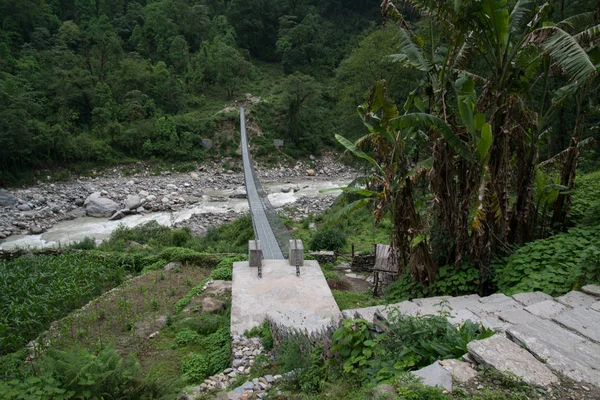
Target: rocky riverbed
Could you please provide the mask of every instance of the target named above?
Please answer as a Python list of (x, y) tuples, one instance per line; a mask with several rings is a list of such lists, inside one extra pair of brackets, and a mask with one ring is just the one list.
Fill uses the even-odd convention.
[[(101, 224), (103, 236), (123, 221), (128, 226), (154, 219), (164, 224), (189, 226), (195, 233), (202, 234), (210, 227), (236, 218), (247, 210), (243, 175), (238, 161), (229, 159), (203, 165), (193, 172), (182, 174), (166, 171), (154, 176), (149, 167), (140, 164), (135, 174), (127, 176), (124, 168), (116, 168), (94, 175), (67, 182), (51, 183), (38, 182), (36, 186), (13, 190), (0, 190), (0, 240), (16, 235), (40, 235), (54, 227), (71, 230), (75, 239), (78, 225), (86, 225), (88, 236), (94, 237), (94, 226)], [(335, 161), (333, 157), (325, 157), (320, 159), (300, 161), (294, 165), (262, 170), (258, 174), (275, 208), (286, 206), (284, 212), (296, 218), (328, 208), (338, 193), (319, 193), (323, 189), (345, 185), (356, 175), (350, 168)], [(0, 246), (7, 247), (8, 240)]]

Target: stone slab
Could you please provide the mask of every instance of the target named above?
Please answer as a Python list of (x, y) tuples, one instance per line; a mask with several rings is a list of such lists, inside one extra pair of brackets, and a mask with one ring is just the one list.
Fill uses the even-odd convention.
[(481, 318), (472, 312), (466, 309), (459, 309), (450, 311), (450, 315), (448, 319), (452, 324), (462, 324), (469, 320), (474, 323), (479, 323), (481, 320)]
[(342, 312), (345, 318), (361, 318), (373, 323), (374, 316), (377, 311), (383, 307), (377, 306), (373, 306), (364, 308), (356, 309), (345, 310)]
[(455, 297), (451, 297), (448, 301), (450, 304), (451, 308), (455, 310), (464, 309), (473, 304), (478, 304), (480, 297), (478, 294), (473, 294), (471, 295), (459, 296)]
[(453, 389), (452, 374), (445, 369), (436, 361), (436, 362), (428, 366), (416, 371), (411, 372), (411, 374), (418, 378), (421, 378), (421, 383), (426, 386), (439, 387), (444, 389), (451, 393)]
[(592, 295), (596, 297), (600, 297), (600, 285), (590, 284), (591, 285), (586, 285), (581, 288), (582, 291), (587, 294)]
[(546, 319), (550, 319), (559, 314), (567, 310), (569, 308), (564, 305), (553, 300), (547, 300), (542, 302), (533, 304), (524, 308), (528, 312), (538, 317)]
[(481, 298), (479, 304), (474, 304), (467, 306), (467, 309), (472, 312), (483, 317), (485, 315), (496, 315), (504, 311), (512, 309), (521, 309), (523, 306), (519, 303), (513, 299), (503, 295), (501, 295), (505, 297), (502, 302), (500, 297), (496, 297), (495, 299), (483, 302), (481, 301), (486, 298)]
[(287, 260), (263, 260), (262, 272), (263, 278), (258, 278), (256, 270), (249, 267), (247, 262), (237, 262), (233, 264), (232, 306), (231, 315), (231, 334), (238, 335), (262, 323), (268, 315), (276, 319), (287, 326), (305, 330), (310, 333), (337, 323), (341, 318), (341, 313), (328, 286), (318, 261), (306, 260), (300, 276), (296, 276), (295, 267), (289, 266)]
[(540, 319), (536, 321), (513, 326), (506, 331), (507, 335), (518, 344), (524, 346), (538, 359), (546, 363), (552, 370), (561, 373), (574, 380), (600, 386), (600, 346), (548, 320)]
[(521, 293), (513, 295), (512, 298), (525, 306), (527, 306), (545, 301), (554, 299), (551, 296), (542, 292), (531, 292), (527, 293)]
[(386, 318), (390, 313), (399, 313), (404, 315), (415, 316), (419, 311), (419, 306), (418, 306), (410, 301), (402, 301), (404, 302), (395, 303), (385, 306), (381, 306), (380, 305), (381, 309), (380, 313)]
[(561, 303), (570, 307), (588, 307), (592, 305), (592, 304), (598, 300), (594, 297), (578, 291), (572, 291), (555, 299)]
[(517, 309), (513, 310), (509, 310), (501, 312), (498, 316), (500, 319), (504, 321), (514, 325), (519, 324), (526, 323), (530, 321), (535, 321), (538, 317), (528, 312), (523, 309)]
[(559, 381), (557, 377), (553, 374), (547, 366), (536, 360), (534, 356), (524, 349), (502, 335), (495, 335), (491, 337), (483, 340), (477, 340), (470, 342), (467, 346), (468, 350), (471, 355), (478, 363), (486, 365), (502, 372), (508, 372), (519, 376), (527, 383), (543, 386), (548, 386)]
[(504, 332), (513, 325), (501, 320), (496, 316), (487, 316), (481, 318), (479, 322), (487, 329), (491, 329), (497, 332)]
[(498, 294), (493, 294), (489, 296), (483, 297), (482, 296), (479, 300), (480, 302), (485, 304), (490, 303), (503, 303), (507, 301), (511, 300), (511, 298), (501, 293), (496, 293)]
[(449, 299), (452, 297), (448, 296), (436, 296), (438, 297), (422, 298), (417, 298), (412, 300), (413, 304), (414, 303), (420, 307), (429, 308), (433, 306), (438, 306), (441, 304), (446, 304)]
[(477, 376), (477, 372), (470, 363), (464, 362), (459, 360), (450, 359), (446, 360), (440, 360), (439, 363), (442, 367), (450, 373), (452, 377), (454, 382), (461, 383), (465, 383)]
[(600, 301), (598, 301), (594, 303), (590, 306), (590, 310), (591, 308), (592, 310), (600, 312)]
[(584, 336), (596, 342), (600, 342), (600, 312), (595, 311), (584, 307), (577, 307), (566, 311), (556, 316), (553, 320), (558, 323), (571, 330), (575, 331)]

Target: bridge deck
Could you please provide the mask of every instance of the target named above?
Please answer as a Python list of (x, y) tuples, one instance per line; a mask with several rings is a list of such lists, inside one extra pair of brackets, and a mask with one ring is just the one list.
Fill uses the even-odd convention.
[(244, 109), (240, 107), (240, 118), (241, 144), (246, 190), (256, 238), (261, 241), (263, 256), (264, 259), (283, 259), (285, 258), (280, 248), (272, 228), (265, 212), (265, 207), (258, 193), (257, 186), (253, 172), (253, 167), (250, 156), (245, 124), (245, 116)]

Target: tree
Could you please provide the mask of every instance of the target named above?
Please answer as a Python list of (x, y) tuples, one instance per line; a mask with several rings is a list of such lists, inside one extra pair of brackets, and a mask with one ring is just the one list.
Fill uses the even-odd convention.
[[(395, 169), (393, 161), (380, 164), (380, 174), (374, 175), (374, 182), (387, 181), (392, 175), (394, 184), (380, 194), (392, 208), (395, 226), (394, 236), (401, 266), (410, 265), (413, 278), (425, 282), (434, 281), (437, 266), (452, 263), (459, 269), (466, 257), (479, 264), (482, 286), (488, 278), (487, 267), (497, 249), (527, 240), (530, 236), (529, 224), (532, 219), (532, 187), (538, 165), (539, 148), (558, 103), (549, 104), (545, 99), (564, 92), (551, 93), (547, 84), (553, 69), (564, 70), (573, 85), (579, 86), (595, 73), (595, 68), (576, 38), (555, 26), (544, 26), (545, 7), (535, 10), (530, 0), (520, 0), (512, 9), (503, 1), (488, 0), (480, 2), (411, 1), (414, 6), (431, 17), (423, 38), (411, 30), (390, 0), (382, 3), (385, 19), (392, 18), (400, 23), (400, 52), (391, 59), (421, 72), (422, 80), (409, 97), (404, 107), (405, 114), (395, 117), (382, 89), (372, 95), (363, 112), (371, 133), (357, 144), (372, 147), (375, 154), (382, 158), (388, 153), (406, 152), (405, 161), (400, 157), (400, 165), (406, 162), (410, 165), (431, 164), (421, 168), (428, 171), (432, 198), (430, 222), (423, 224), (415, 215), (411, 188), (414, 182), (406, 179), (407, 167)], [(409, 151), (404, 142), (393, 138), (411, 133), (424, 138), (425, 147)], [(344, 141), (347, 148), (356, 153), (359, 148)], [(381, 150), (383, 141), (393, 145), (386, 151)], [(532, 99), (530, 94), (538, 91), (540, 99)]]
[(302, 124), (303, 110), (305, 110), (307, 104), (317, 98), (320, 94), (320, 88), (315, 79), (309, 76), (297, 72), (288, 76), (282, 85), (284, 93), (284, 102), (287, 109), (287, 118), (288, 122), (287, 137), (293, 142), (298, 144), (302, 136)]

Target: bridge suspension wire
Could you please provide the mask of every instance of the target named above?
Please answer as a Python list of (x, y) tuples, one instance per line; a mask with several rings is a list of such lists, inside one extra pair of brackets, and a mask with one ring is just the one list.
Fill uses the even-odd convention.
[(286, 249), (292, 236), (284, 225), (275, 209), (269, 201), (267, 192), (263, 188), (254, 168), (250, 156), (246, 128), (244, 107), (240, 107), (240, 122), (241, 144), (246, 191), (256, 239), (261, 241), (261, 245), (264, 259), (285, 259), (282, 249)]

